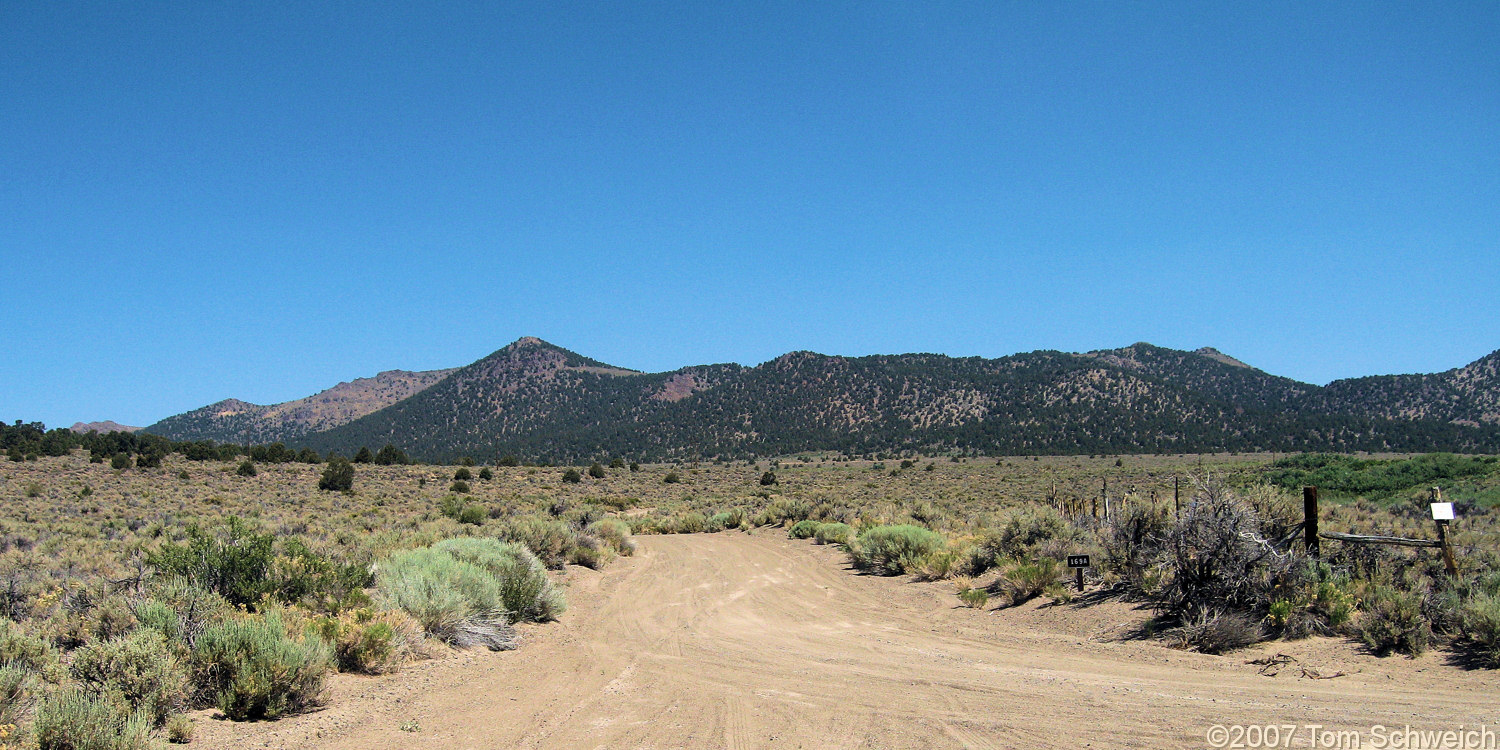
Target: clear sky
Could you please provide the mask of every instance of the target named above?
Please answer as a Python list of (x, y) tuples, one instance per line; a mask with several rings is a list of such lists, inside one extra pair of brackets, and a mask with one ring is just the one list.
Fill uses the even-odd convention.
[(925, 351), (990, 357), (1037, 349), (1088, 350), (1145, 341), (1177, 348), (1213, 346), (1270, 372), (1318, 383), (1345, 376), (1448, 370), (1500, 347), (1500, 2), (1329, 3), (939, 2), (142, 3), (20, 0), (0, 4), (0, 274), (7, 313), (0, 335), (0, 417), (64, 425), (99, 418), (140, 425), (229, 396), (272, 404), (382, 370), (457, 367), (528, 334), (620, 366), (653, 371), (726, 360), (754, 364), (798, 348), (847, 355)]

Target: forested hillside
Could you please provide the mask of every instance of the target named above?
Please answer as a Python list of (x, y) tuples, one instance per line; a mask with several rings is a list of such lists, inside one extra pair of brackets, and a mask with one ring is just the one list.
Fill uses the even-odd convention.
[(611, 366), (528, 337), (506, 347), (402, 401), (297, 442), (327, 453), (395, 443), (416, 457), (442, 461), (460, 456), (566, 461), (620, 455), (651, 459), (704, 456), (741, 457), (824, 450), (851, 454), (958, 451), (1014, 454), (1245, 451), (1495, 451), (1500, 445), (1500, 426), (1484, 412), (1495, 399), (1493, 380), (1482, 377), (1486, 360), (1440, 376), (1401, 376), (1459, 382), (1463, 399), (1423, 402), (1423, 388), (1407, 387), (1397, 405), (1378, 401), (1386, 391), (1336, 383), (1324, 388), (1273, 376), (1212, 350), (1178, 351), (1144, 344), (1083, 354), (1043, 351), (990, 359), (923, 354), (841, 357), (796, 351), (755, 367), (709, 365), (662, 373), (640, 373)]

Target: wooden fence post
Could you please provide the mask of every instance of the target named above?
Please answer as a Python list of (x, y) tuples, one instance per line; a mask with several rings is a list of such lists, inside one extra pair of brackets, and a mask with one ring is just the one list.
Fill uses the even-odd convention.
[[(1448, 539), (1447, 530), (1448, 520), (1435, 520), (1438, 538), (1447, 574), (1451, 577), (1457, 577), (1458, 573), (1455, 562)], [(1431, 503), (1441, 502), (1441, 489), (1434, 486), (1431, 490)]]
[(1174, 475), (1174, 516), (1180, 516), (1180, 477)]
[(1314, 486), (1303, 487), (1304, 509), (1304, 533), (1305, 543), (1308, 554), (1315, 558), (1319, 557), (1320, 547), (1318, 529), (1319, 514), (1318, 507), (1318, 488)]

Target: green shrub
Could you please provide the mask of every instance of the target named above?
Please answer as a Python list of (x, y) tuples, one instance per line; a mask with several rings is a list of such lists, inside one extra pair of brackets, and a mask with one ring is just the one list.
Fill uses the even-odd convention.
[(853, 538), (853, 528), (845, 523), (819, 523), (813, 537), (818, 544), (835, 544), (848, 545)]
[(537, 556), (550, 569), (561, 569), (566, 562), (572, 549), (576, 544), (576, 535), (569, 525), (555, 519), (538, 516), (521, 516), (510, 520), (501, 527), (498, 534), (500, 539), (521, 544)]
[(38, 693), (38, 686), (36, 675), (28, 669), (12, 663), (0, 664), (0, 726), (18, 724), (29, 709)]
[(549, 577), (542, 562), (524, 546), (491, 539), (455, 538), (440, 542), (432, 547), (457, 559), (480, 567), (499, 581), (500, 599), (512, 622), (523, 621), (541, 622), (556, 619), (566, 608), (565, 598)]
[(456, 646), (465, 638), (471, 624), (506, 623), (507, 619), (499, 584), (495, 577), (476, 565), (461, 561), (444, 552), (428, 548), (396, 553), (382, 563), (377, 578), (378, 597), (388, 606), (403, 610), (417, 620), (427, 634)]
[(492, 480), (494, 475), (493, 471), (488, 467), (482, 468), (478, 474), (478, 478), (485, 481)]
[(569, 562), (596, 570), (601, 569), (616, 557), (613, 550), (608, 544), (597, 538), (586, 534), (581, 534), (576, 537), (576, 544), (570, 552)]
[(475, 504), (468, 504), (463, 507), (459, 514), (457, 519), (460, 523), (468, 525), (482, 525), (485, 521), (488, 514), (486, 509), (483, 505)]
[(450, 486), (450, 491), (455, 493), (464, 494), (470, 493), (471, 489), (469, 485), (466, 481), (459, 480), (453, 482)]
[(852, 561), (856, 568), (873, 572), (882, 575), (896, 575), (909, 572), (916, 572), (928, 558), (944, 550), (946, 544), (942, 536), (926, 528), (908, 525), (873, 526), (860, 534), (851, 550)]
[(709, 533), (714, 533), (721, 532), (735, 525), (735, 514), (727, 511), (720, 511), (707, 517), (704, 524), (704, 530)]
[(1058, 560), (1048, 557), (1042, 557), (1029, 562), (1014, 561), (1005, 568), (1003, 574), (994, 584), (997, 593), (1003, 594), (1007, 599), (1009, 606), (1016, 606), (1039, 596), (1058, 580)]
[(509, 623), (520, 619), (543, 620), (554, 618), (565, 606), (562, 598), (551, 582), (539, 560), (522, 546), (488, 539), (460, 538), (447, 540), (433, 547), (398, 553), (384, 563), (377, 581), (381, 599), (391, 606), (402, 609), (415, 618), (427, 633), (461, 648), (480, 645), (496, 650), (514, 648), (515, 634)]
[(189, 527), (187, 544), (164, 544), (148, 558), (148, 563), (163, 573), (184, 579), (194, 585), (217, 593), (235, 605), (257, 606), (266, 595), (285, 604), (309, 598), (320, 598), (336, 603), (369, 583), (370, 575), (366, 567), (356, 563), (340, 563), (313, 551), (297, 538), (284, 539), (279, 555), (272, 535), (255, 533), (242, 519), (230, 517), (225, 527), (213, 533), (205, 532), (195, 526)]
[(0, 616), (0, 664), (11, 664), (25, 668), (34, 672), (40, 672), (57, 659), (56, 652), (45, 640), (28, 632), (19, 625)]
[(1465, 635), (1475, 647), (1481, 660), (1491, 668), (1500, 668), (1500, 596), (1486, 593), (1477, 593), (1462, 608), (1462, 628)]
[(972, 608), (982, 608), (988, 602), (989, 596), (988, 592), (984, 588), (976, 587), (969, 587), (962, 590), (958, 593), (958, 597), (965, 606)]
[(1367, 606), (1359, 621), (1359, 632), (1361, 640), (1376, 654), (1384, 656), (1394, 651), (1417, 657), (1426, 650), (1430, 637), (1429, 623), (1422, 617), (1420, 596), (1383, 586), (1373, 588), (1371, 599), (1366, 602)]
[[(330, 456), (320, 477), (318, 488), (325, 491), (351, 491), (354, 478), (354, 467), (350, 461), (336, 455)], [(368, 452), (366, 447), (363, 451)]]
[(964, 566), (967, 575), (979, 575), (1010, 560), (1016, 560), (1049, 555), (1077, 542), (1081, 535), (1059, 512), (1047, 507), (1030, 507), (1011, 514), (1000, 527), (987, 533), (972, 549)]
[(37, 707), (32, 727), (38, 750), (144, 750), (156, 746), (151, 737), (152, 722), (145, 711), (131, 711), (110, 695), (91, 695), (75, 688), (66, 688), (40, 701)]
[(1348, 579), (1341, 577), (1333, 577), (1313, 583), (1310, 593), (1309, 608), (1318, 615), (1335, 631), (1340, 631), (1348, 625), (1354, 612), (1354, 598), (1346, 589)]
[(562, 483), (571, 483), (576, 484), (581, 482), (582, 476), (576, 469), (569, 468), (563, 475), (562, 478)]
[(166, 543), (147, 558), (148, 563), (167, 575), (181, 577), (195, 585), (217, 593), (233, 604), (251, 605), (276, 587), (269, 574), (274, 556), (274, 537), (268, 534), (257, 534), (240, 518), (232, 517), (218, 534), (207, 533), (195, 525), (187, 529), (188, 540), (185, 545)]
[(676, 516), (672, 521), (671, 533), (683, 534), (704, 532), (707, 527), (707, 520), (702, 513), (694, 512), (688, 512)]
[(132, 461), (130, 457), (126, 454), (115, 454), (111, 459), (111, 467), (116, 470), (123, 470), (131, 467)]
[(821, 523), (811, 520), (802, 520), (792, 525), (789, 530), (788, 535), (790, 539), (805, 539), (812, 538), (815, 534)]
[(588, 532), (612, 547), (619, 556), (632, 556), (636, 546), (631, 537), (631, 531), (629, 525), (616, 519), (605, 519), (595, 522), (588, 527)]
[(180, 638), (181, 629), (177, 614), (169, 605), (154, 599), (146, 599), (135, 605), (134, 612), (138, 622), (138, 627), (144, 630), (154, 630), (169, 638), (176, 640)]
[(205, 629), (198, 638), (192, 654), (193, 670), (204, 693), (225, 716), (231, 720), (272, 719), (316, 705), (322, 694), (326, 674), (333, 665), (332, 649), (322, 638), (311, 635), (292, 638), (278, 613), (269, 613), (225, 622)]
[(596, 479), (603, 479), (606, 475), (604, 467), (599, 463), (595, 461), (588, 469), (589, 476)]
[(247, 459), (240, 463), (236, 471), (236, 475), (243, 477), (255, 477), (258, 473), (255, 465), (252, 460)]
[(759, 484), (762, 486), (771, 486), (777, 484), (778, 480), (773, 471), (767, 471), (759, 478)]
[(91, 695), (117, 694), (136, 710), (145, 712), (154, 726), (161, 726), (170, 715), (179, 711), (185, 706), (189, 687), (187, 670), (172, 651), (160, 631), (147, 628), (123, 637), (89, 645), (75, 651), (68, 672)]
[(190, 743), (195, 733), (195, 726), (191, 718), (182, 714), (178, 714), (169, 718), (165, 726), (165, 731), (169, 742), (176, 744)]
[(333, 646), (334, 657), (340, 671), (376, 675), (394, 672), (420, 652), (422, 635), (420, 624), (401, 611), (377, 611), (367, 608), (360, 608), (343, 613), (336, 617), (325, 616), (315, 619), (311, 625), (315, 633)]
[(466, 467), (461, 467), (456, 470), (453, 477), (454, 481), (463, 481), (467, 482), (473, 478), (472, 472)]
[(188, 579), (178, 577), (168, 580), (154, 587), (150, 597), (135, 604), (133, 612), (140, 628), (154, 629), (161, 633), (169, 644), (184, 644), (190, 647), (205, 628), (223, 621), (234, 608), (228, 601), (218, 594), (192, 584)]

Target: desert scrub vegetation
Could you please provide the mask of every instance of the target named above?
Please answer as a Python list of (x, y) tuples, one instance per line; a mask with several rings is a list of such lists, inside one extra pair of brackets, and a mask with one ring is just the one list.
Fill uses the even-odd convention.
[[(1417, 597), (1417, 615), (1430, 631), (1427, 648), (1456, 648), (1493, 667), (1500, 628), (1496, 625), (1500, 476), (1466, 470), (1433, 481), (1460, 509), (1450, 533), (1462, 576), (1449, 583), (1432, 551), (1358, 547), (1325, 541), (1322, 560), (1308, 561), (1288, 522), (1300, 520), (1300, 498), (1267, 475), (1285, 468), (1257, 456), (1138, 456), (1117, 465), (1117, 456), (998, 458), (896, 455), (856, 461), (825, 454), (775, 460), (611, 466), (600, 479), (579, 466), (526, 466), (519, 460), (474, 466), (468, 494), (448, 492), (460, 466), (360, 463), (350, 489), (326, 492), (317, 486), (328, 465), (286, 450), (199, 445), (170, 450), (101, 442), (21, 461), (0, 461), (0, 710), (16, 716), (28, 743), (42, 702), (74, 689), (100, 717), (95, 695), (70, 669), (80, 649), (114, 643), (146, 629), (158, 632), (189, 677), (185, 707), (214, 707), (221, 693), (194, 660), (202, 635), (229, 623), (280, 618), (286, 639), (306, 654), (313, 639), (327, 648), (321, 670), (388, 673), (425, 652), (442, 655), (440, 632), (461, 640), (451, 623), (478, 612), (499, 633), (522, 621), (556, 618), (562, 600), (524, 593), (577, 564), (603, 565), (633, 552), (638, 535), (797, 527), (818, 543), (846, 545), (875, 572), (935, 578), (973, 574), (970, 598), (1009, 605), (1013, 596), (1000, 579), (1046, 581), (1021, 569), (1077, 552), (1095, 555), (1088, 582), (1097, 595), (1131, 598), (1157, 609), (1169, 642), (1214, 651), (1250, 638), (1293, 638), (1320, 632), (1359, 640), (1362, 627), (1373, 623), (1376, 585)], [(1425, 485), (1393, 489), (1329, 492), (1321, 523), (1327, 531), (1431, 537)], [(1213, 492), (1243, 507), (1221, 513), (1246, 522), (1235, 528), (1271, 544), (1278, 554), (1255, 560), (1259, 543), (1227, 545), (1248, 564), (1248, 585), (1183, 567), (1171, 544), (1213, 545), (1218, 537), (1196, 535), (1181, 519), (1205, 514)], [(442, 556), (466, 572), (446, 579), (412, 571), (398, 586), (389, 563), (407, 552)], [(496, 574), (487, 557), (447, 540), (520, 545), (536, 556), (496, 555), (524, 575)], [(1366, 470), (1411, 459), (1362, 456)], [(126, 708), (101, 724), (124, 734)], [(1220, 478), (1210, 492), (1189, 479), (1210, 474)], [(1107, 478), (1110, 504), (1091, 508)], [(257, 475), (240, 477), (236, 468), (249, 457)], [(1174, 478), (1184, 487), (1180, 513), (1173, 503)], [(569, 468), (584, 474), (578, 484), (560, 481)], [(171, 733), (149, 717), (151, 737)], [(161, 460), (137, 466), (142, 449)], [(891, 526), (920, 529), (891, 539)], [(1206, 606), (1179, 606), (1186, 593)], [(903, 549), (907, 536), (927, 540)], [(772, 470), (776, 484), (759, 483)]]

